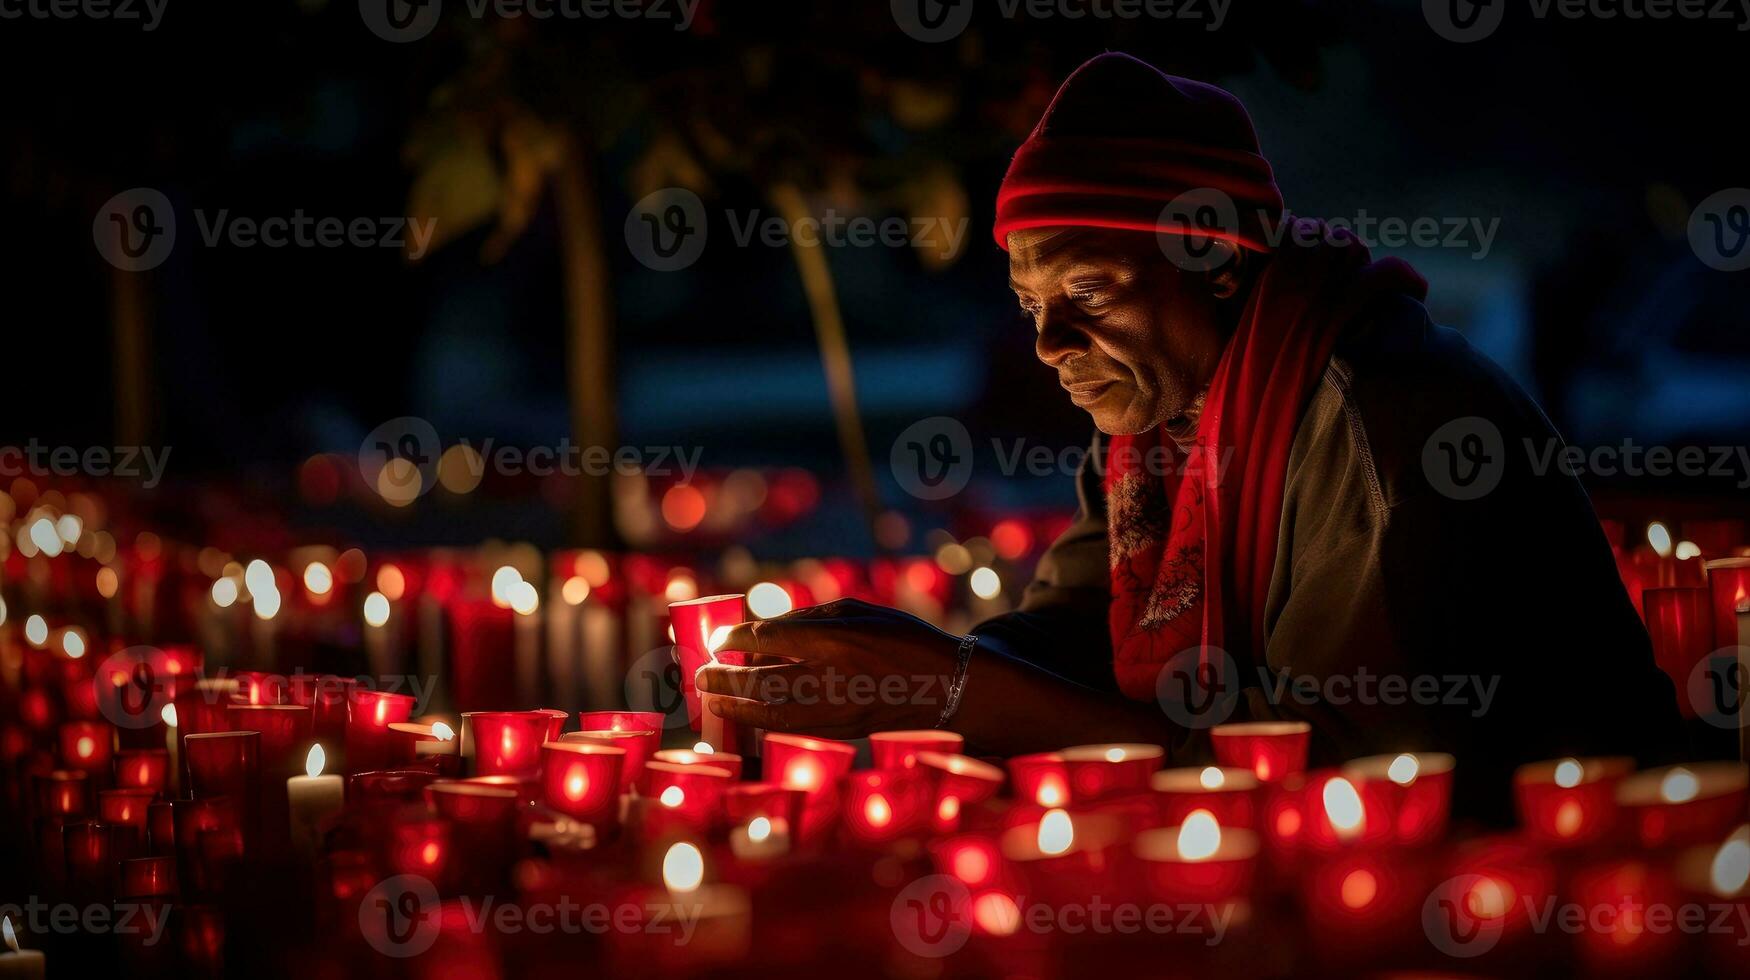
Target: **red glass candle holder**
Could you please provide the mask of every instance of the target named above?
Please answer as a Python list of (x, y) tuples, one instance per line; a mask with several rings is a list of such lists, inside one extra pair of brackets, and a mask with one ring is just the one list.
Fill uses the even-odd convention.
[(153, 795), (150, 791), (135, 789), (112, 789), (98, 791), (98, 818), (116, 829), (114, 842), (119, 856), (130, 857), (144, 849), (147, 836), (147, 829)]
[(71, 721), (62, 723), (59, 730), (59, 755), (63, 768), (80, 770), (106, 777), (110, 769), (114, 752), (113, 748), (114, 730), (108, 723), (92, 721)]
[(702, 752), (686, 749), (665, 749), (654, 752), (650, 758), (660, 761), (684, 765), (704, 765), (726, 770), (734, 781), (742, 777), (744, 761), (740, 755), (726, 752)]
[(1150, 777), (1159, 769), (1164, 757), (1164, 749), (1158, 745), (1136, 744), (1103, 744), (1077, 746), (1059, 751), (1066, 765), (1072, 802), (1081, 804), (1148, 791)]
[(1581, 846), (1611, 839), (1619, 823), (1615, 796), (1619, 782), (1633, 771), (1634, 761), (1626, 757), (1548, 760), (1519, 766), (1514, 775), (1514, 795), (1520, 825), (1531, 839), (1547, 845)]
[[(1680, 693), (1687, 691), (1692, 670), (1714, 650), (1714, 616), (1711, 606), (1712, 598), (1708, 589), (1687, 587), (1647, 588), (1643, 593), (1643, 615), (1658, 666), (1669, 677)], [(1679, 696), (1679, 706), (1685, 718), (1697, 718), (1696, 708), (1689, 697)]]
[(542, 747), (544, 800), (550, 808), (596, 827), (597, 831), (608, 831), (618, 825), (620, 798), (620, 771), (627, 758), (625, 749), (615, 746), (581, 742), (549, 742)]
[(928, 846), (933, 866), (938, 873), (953, 876), (969, 889), (978, 890), (997, 888), (1012, 890), (1019, 886), (1016, 877), (1008, 868), (996, 837), (986, 834), (968, 834), (955, 835), (931, 841)]
[(1436, 840), (1444, 835), (1450, 812), (1454, 757), (1444, 753), (1406, 753), (1361, 758), (1345, 764), (1341, 771), (1359, 790), (1369, 826), (1369, 835), (1403, 845), (1420, 845)]
[(1713, 648), (1739, 645), (1742, 641), (1739, 634), (1738, 614), (1750, 611), (1750, 557), (1732, 557), (1710, 560), (1705, 563), (1713, 612)]
[(312, 710), (312, 737), (331, 746), (344, 746), (348, 720), (348, 708), (357, 682), (353, 679), (323, 674), (316, 675), (298, 673), (288, 677), (285, 692), (287, 703), (304, 706)]
[(924, 751), (916, 755), (916, 768), (929, 776), (933, 784), (931, 799), (934, 831), (938, 833), (948, 833), (958, 829), (963, 808), (980, 805), (995, 796), (1001, 789), (1004, 778), (1002, 770), (988, 763), (963, 755)]
[(232, 796), (249, 799), (259, 785), (261, 733), (254, 731), (226, 731), (185, 735), (183, 739), (184, 758), (189, 772), (191, 793), (193, 797)]
[(1617, 914), (1597, 917), (1597, 924), (1574, 935), (1575, 974), (1586, 976), (1659, 976), (1674, 973), (1673, 964), (1679, 963), (1690, 940), (1687, 929), (1671, 928), (1669, 918), (1663, 928), (1652, 928), (1649, 917), (1655, 909), (1676, 910), (1682, 907), (1682, 895), (1671, 868), (1663, 862), (1633, 858), (1604, 861), (1576, 870), (1566, 890), (1572, 903), (1586, 910), (1606, 909)]
[(1165, 827), (1182, 825), (1187, 816), (1197, 810), (1208, 810), (1223, 829), (1257, 829), (1261, 800), (1260, 783), (1251, 769), (1209, 766), (1167, 769), (1155, 773), (1151, 778), (1159, 825)]
[(701, 729), (699, 697), (693, 680), (697, 670), (712, 659), (719, 630), (747, 621), (744, 594), (712, 596), (672, 603), (668, 607), (680, 671), (681, 692), (687, 707), (689, 723), (695, 732)]
[(166, 854), (122, 860), (118, 864), (119, 874), (118, 895), (123, 898), (134, 898), (175, 895), (177, 891), (174, 859)]
[(349, 773), (387, 768), (392, 765), (392, 749), (388, 727), (392, 723), (407, 721), (416, 702), (412, 696), (373, 690), (360, 690), (355, 688), (349, 694), (348, 715), (345, 733), (346, 762)]
[(179, 734), (184, 735), (227, 731), (229, 724), (228, 706), (235, 700), (238, 683), (234, 678), (200, 678), (190, 688), (175, 695), (173, 702)]
[(728, 770), (704, 764), (686, 765), (652, 760), (647, 762), (638, 786), (639, 796), (653, 802), (659, 811), (664, 811), (664, 821), (670, 823), (677, 819), (688, 826), (704, 830), (714, 828), (722, 822), (724, 813), (723, 796), (734, 782)]
[(1249, 895), (1260, 848), (1258, 836), (1244, 829), (1222, 827), (1208, 811), (1194, 811), (1186, 824), (1144, 831), (1134, 839), (1133, 854), (1142, 864), (1151, 895), (1160, 902), (1208, 904), (1229, 903)]
[(243, 703), (253, 705), (276, 705), (281, 703), (285, 693), (286, 678), (282, 676), (260, 671), (234, 671), (229, 675), (237, 681), (236, 697)]
[(153, 855), (172, 856), (176, 855), (175, 817), (178, 801), (169, 800), (150, 803), (148, 807), (148, 848)]
[(802, 790), (806, 795), (803, 816), (797, 831), (798, 839), (809, 844), (821, 841), (837, 816), (839, 784), (854, 762), (855, 748), (846, 742), (782, 733), (767, 733), (765, 744), (765, 772), (768, 778), (788, 788)]
[(787, 832), (799, 826), (806, 798), (804, 791), (786, 788), (775, 783), (761, 782), (757, 783), (735, 783), (725, 791), (724, 806), (728, 822), (735, 826), (742, 826), (757, 817), (765, 817), (775, 827)]
[(116, 754), (115, 767), (115, 784), (120, 789), (142, 789), (161, 794), (167, 791), (169, 783), (169, 752), (163, 749), (123, 749)]
[(201, 895), (212, 893), (220, 885), (222, 865), (244, 854), (243, 802), (233, 797), (209, 797), (177, 801), (173, 814), (179, 882), (191, 893)]
[(444, 819), (429, 818), (397, 821), (390, 829), (387, 842), (387, 865), (394, 874), (418, 875), (432, 882), (440, 893), (449, 891), (453, 884), (450, 873), (455, 845), (452, 829), (455, 825)]
[(304, 773), (306, 758), (313, 740), (313, 714), (311, 708), (299, 705), (265, 704), (231, 704), (227, 710), (232, 731), (255, 731), (260, 733), (259, 746), (262, 771), (271, 776), (283, 778)]
[(1210, 733), (1213, 752), (1219, 766), (1250, 769), (1262, 783), (1274, 782), (1305, 770), (1310, 744), (1310, 724), (1296, 721), (1276, 721), (1216, 725)]
[(483, 596), (456, 596), (443, 605), (448, 616), (450, 667), (449, 687), (454, 705), (458, 711), (473, 712), (490, 706), (517, 703), (515, 672), (509, 666), (517, 646), (517, 613)]
[(82, 770), (54, 770), (34, 776), (38, 814), (43, 815), (70, 818), (90, 813), (92, 805), (92, 789), (89, 773)]
[(1743, 763), (1711, 762), (1688, 764), (1638, 772), (1618, 783), (1616, 798), (1626, 820), (1643, 846), (1653, 848), (1713, 842), (1723, 839), (1745, 817), (1750, 779)]
[(1114, 848), (1126, 839), (1117, 821), (1105, 815), (1057, 808), (1034, 813), (1025, 821), (1003, 831), (998, 841), (1005, 861), (1014, 869), (1026, 895), (1056, 906), (1085, 901), (1089, 895), (1110, 895), (1118, 892), (1118, 873), (1122, 863), (1115, 859)]
[(1302, 799), (1304, 822), (1300, 836), (1300, 846), (1314, 852), (1329, 852), (1348, 848), (1366, 842), (1383, 842), (1390, 837), (1390, 822), (1377, 818), (1370, 821), (1366, 802), (1362, 797), (1358, 782), (1330, 769), (1306, 774)]
[(433, 811), (444, 818), (475, 826), (508, 826), (512, 824), (520, 806), (520, 791), (507, 785), (461, 780), (435, 780), (424, 787), (425, 799)]
[(471, 713), (475, 752), (475, 773), (479, 775), (507, 775), (522, 779), (538, 778), (541, 762), (541, 747), (546, 741), (551, 718), (541, 711), (490, 711)]
[(1314, 956), (1326, 970), (1374, 956), (1412, 941), (1421, 949), (1426, 949), (1421, 914), (1435, 880), (1424, 863), (1409, 854), (1359, 847), (1320, 859), (1301, 880), (1301, 903)]
[(1060, 753), (1050, 752), (1011, 757), (1007, 763), (1013, 794), (1016, 799), (1047, 808), (1061, 807), (1069, 802), (1069, 783), (1067, 766)]
[(585, 731), (605, 731), (651, 732), (660, 733), (665, 727), (666, 717), (663, 713), (651, 711), (613, 710), (583, 711), (579, 714), (580, 728)]
[(962, 752), (965, 738), (957, 733), (935, 730), (904, 730), (871, 733), (869, 737), (873, 769), (902, 769), (916, 766), (919, 752), (933, 752), (956, 755)]
[(661, 729), (610, 729), (587, 729), (563, 734), (559, 740), (563, 742), (583, 742), (616, 746), (626, 751), (626, 758), (621, 771), (621, 793), (630, 791), (642, 776), (645, 764), (660, 750)]
[(922, 834), (930, 825), (934, 809), (930, 775), (915, 768), (905, 769), (867, 770), (848, 774), (843, 781), (843, 830), (848, 840), (867, 845), (885, 843)]
[(1543, 910), (1554, 908), (1558, 897), (1558, 873), (1542, 844), (1516, 836), (1475, 838), (1458, 845), (1448, 866), (1439, 872), (1444, 879), (1424, 902), (1424, 926), (1437, 948), (1462, 956), (1468, 951), (1487, 953), (1490, 958), (1479, 963), (1521, 961), (1536, 955), (1549, 925)]

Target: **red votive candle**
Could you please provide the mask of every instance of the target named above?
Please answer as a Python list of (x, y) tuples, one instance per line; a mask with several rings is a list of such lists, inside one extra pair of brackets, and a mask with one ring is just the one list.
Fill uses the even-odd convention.
[(148, 804), (148, 832), (150, 852), (155, 855), (174, 856), (176, 852), (175, 821), (175, 811), (177, 807), (177, 801), (162, 801)]
[(130, 856), (144, 850), (150, 806), (153, 798), (151, 791), (135, 789), (112, 789), (99, 791), (98, 813), (99, 819), (117, 829), (114, 842), (121, 856)]
[(620, 771), (628, 755), (622, 747), (584, 742), (549, 742), (542, 746), (544, 800), (550, 808), (595, 826), (599, 832), (609, 830), (618, 825), (620, 796)]
[(962, 753), (965, 738), (957, 733), (934, 730), (904, 730), (872, 733), (869, 737), (873, 769), (905, 769), (917, 765), (918, 754), (925, 751), (952, 754)]
[(454, 886), (447, 872), (451, 868), (450, 856), (453, 850), (452, 824), (441, 818), (401, 820), (391, 827), (386, 850), (389, 867), (394, 874), (420, 875), (431, 881), (441, 893)]
[(1071, 801), (1080, 804), (1147, 791), (1151, 775), (1159, 769), (1164, 756), (1164, 749), (1157, 744), (1113, 744), (1075, 746), (1058, 752), (1064, 761), (1068, 775)]
[(226, 731), (229, 725), (228, 707), (235, 698), (239, 682), (233, 678), (201, 678), (192, 687), (176, 694), (173, 700), (179, 732), (184, 735)]
[(127, 859), (119, 862), (119, 878), (118, 895), (124, 898), (135, 898), (174, 895), (177, 891), (174, 858), (164, 855)]
[(705, 765), (726, 770), (734, 780), (739, 780), (743, 774), (744, 760), (740, 755), (724, 752), (706, 752), (684, 749), (665, 749), (654, 752), (650, 758), (660, 761), (686, 765)]
[(476, 775), (508, 775), (523, 779), (538, 778), (541, 762), (541, 747), (547, 740), (551, 717), (542, 711), (489, 711), (472, 713)]
[(38, 812), (42, 815), (62, 817), (76, 817), (90, 812), (92, 804), (90, 775), (84, 770), (54, 770), (33, 776), (37, 789)]
[(107, 776), (112, 763), (114, 729), (106, 723), (93, 721), (71, 721), (61, 724), (59, 731), (59, 754), (63, 768), (80, 770), (97, 775)]
[(934, 810), (930, 775), (916, 768), (905, 769), (868, 770), (849, 773), (843, 780), (843, 829), (847, 839), (864, 844), (879, 844), (922, 834), (929, 826)]
[(1710, 560), (1705, 563), (1713, 612), (1713, 648), (1736, 646), (1739, 642), (1738, 614), (1750, 611), (1750, 557), (1732, 557)]
[[(1608, 914), (1588, 917), (1588, 927), (1574, 935), (1577, 957), (1575, 975), (1648, 977), (1675, 974), (1690, 936), (1673, 924), (1672, 911), (1680, 911), (1682, 896), (1673, 871), (1666, 863), (1635, 859), (1605, 861), (1578, 870), (1567, 890), (1572, 903), (1585, 910), (1607, 910)], [(1654, 928), (1650, 915), (1665, 915), (1661, 928)], [(1717, 919), (1717, 912), (1708, 911), (1709, 924)]]
[(1691, 672), (1714, 648), (1714, 622), (1709, 589), (1673, 586), (1669, 588), (1648, 588), (1643, 593), (1643, 617), (1651, 640), (1656, 662), (1680, 692), (1679, 706), (1685, 718), (1694, 718), (1698, 715), (1691, 698), (1683, 695), (1687, 691)]
[(287, 702), (309, 708), (312, 712), (312, 738), (329, 746), (344, 745), (348, 721), (348, 707), (356, 680), (330, 675), (313, 675), (299, 673), (289, 677), (285, 692)]
[(613, 710), (579, 712), (580, 729), (587, 731), (631, 731), (661, 732), (665, 728), (666, 717), (663, 713), (651, 711)]
[(81, 821), (66, 824), (63, 829), (65, 858), (69, 879), (76, 886), (106, 895), (109, 890), (110, 876), (114, 862), (112, 843), (111, 824), (95, 821)]
[(1414, 937), (1418, 949), (1426, 949), (1421, 914), (1434, 882), (1423, 862), (1403, 853), (1371, 848), (1355, 848), (1321, 860), (1303, 880), (1301, 906), (1315, 952), (1329, 971), (1339, 962), (1374, 956)]
[(380, 691), (354, 689), (350, 692), (345, 740), (348, 771), (355, 772), (386, 768), (391, 765), (392, 749), (388, 728), (390, 724), (407, 721), (416, 702), (412, 696)]
[(163, 749), (123, 749), (116, 754), (115, 769), (115, 780), (118, 788), (147, 790), (153, 793), (162, 793), (167, 790), (169, 775), (169, 752)]
[(720, 822), (723, 814), (723, 795), (734, 782), (728, 770), (705, 764), (686, 765), (653, 760), (646, 763), (638, 787), (639, 795), (655, 804), (663, 814), (662, 822), (667, 826), (678, 820), (688, 826), (708, 830)]
[(515, 673), (509, 666), (517, 646), (517, 614), (510, 608), (483, 597), (456, 597), (447, 602), (451, 672), (449, 684), (455, 709), (471, 713), (487, 706), (517, 703)]
[(621, 747), (627, 754), (621, 773), (621, 793), (628, 792), (636, 785), (642, 774), (646, 762), (651, 759), (660, 748), (661, 730), (635, 729), (587, 729), (582, 731), (566, 733), (558, 739), (563, 742), (583, 742)]
[(1157, 819), (1162, 827), (1180, 826), (1193, 811), (1203, 810), (1209, 812), (1223, 829), (1256, 829), (1258, 822), (1260, 783), (1250, 768), (1224, 768), (1212, 766), (1167, 769), (1154, 773), (1150, 783), (1157, 807)]
[(520, 791), (512, 785), (462, 780), (436, 780), (424, 786), (425, 799), (433, 811), (445, 818), (472, 825), (507, 825), (513, 821), (519, 807)]
[(1308, 773), (1302, 798), (1304, 822), (1300, 835), (1300, 844), (1310, 850), (1325, 852), (1346, 848), (1364, 841), (1385, 841), (1390, 837), (1390, 822), (1376, 817), (1370, 824), (1368, 811), (1356, 781), (1330, 770)]
[(774, 826), (786, 831), (799, 825), (806, 795), (803, 791), (786, 788), (775, 783), (760, 782), (756, 783), (735, 783), (727, 788), (724, 798), (726, 816), (731, 825), (744, 825), (756, 817), (765, 817)]
[(1014, 797), (1049, 809), (1062, 806), (1069, 801), (1069, 783), (1066, 763), (1060, 753), (1047, 752), (1012, 757), (1006, 762)]
[(798, 832), (800, 838), (812, 842), (829, 827), (837, 808), (837, 790), (839, 782), (850, 770), (855, 758), (855, 747), (842, 741), (782, 733), (768, 733), (765, 742), (765, 770), (767, 777), (786, 787), (803, 791), (806, 795), (803, 817)]
[(1703, 762), (1643, 771), (1624, 778), (1617, 787), (1616, 800), (1642, 846), (1653, 848), (1711, 842), (1724, 838), (1745, 816), (1750, 778), (1743, 763)]
[(251, 705), (277, 705), (282, 701), (286, 684), (286, 677), (259, 671), (234, 671), (229, 675), (235, 678), (238, 684), (236, 692), (237, 698), (243, 703)]
[(1625, 757), (1596, 758), (1547, 760), (1523, 765), (1516, 770), (1513, 781), (1516, 807), (1521, 826), (1530, 838), (1542, 844), (1578, 846), (1609, 839), (1618, 825), (1617, 786), (1635, 767), (1632, 759)]
[(1118, 864), (1109, 852), (1124, 836), (1117, 820), (1104, 815), (1052, 808), (1027, 821), (1003, 831), (1000, 840), (1001, 853), (1018, 874), (1028, 896), (1037, 896), (1044, 902), (1055, 905), (1086, 901), (1089, 895), (1110, 895), (1116, 893)]
[(995, 796), (1001, 789), (1004, 777), (1002, 771), (995, 766), (966, 755), (927, 751), (917, 754), (917, 767), (934, 779), (934, 796), (937, 802), (951, 798), (966, 806), (977, 805)]
[(1437, 840), (1444, 834), (1449, 817), (1454, 757), (1444, 753), (1404, 753), (1360, 758), (1345, 764), (1341, 773), (1359, 790), (1368, 824), (1367, 837), (1404, 845), (1417, 845)]
[(259, 783), (261, 733), (254, 731), (227, 731), (184, 735), (184, 755), (190, 777), (191, 795), (197, 798), (219, 796), (236, 796), (243, 799), (249, 799)]
[(1213, 751), (1219, 766), (1251, 769), (1261, 782), (1274, 782), (1305, 770), (1310, 743), (1310, 724), (1296, 721), (1275, 721), (1217, 725), (1210, 732)]
[(1466, 949), (1491, 953), (1488, 962), (1512, 962), (1537, 952), (1524, 946), (1541, 942), (1539, 928), (1547, 929), (1546, 910), (1556, 908), (1558, 874), (1542, 844), (1516, 836), (1474, 839), (1458, 845), (1450, 866), (1440, 872), (1444, 879), (1424, 902), (1424, 927), (1437, 948), (1457, 956), (1466, 956)]
[(263, 703), (259, 704), (232, 704), (227, 708), (232, 731), (255, 731), (260, 733), (259, 741), (261, 766), (264, 772), (280, 777), (303, 774), (305, 760), (312, 742), (312, 709), (307, 706)]
[(242, 803), (234, 797), (209, 797), (178, 801), (173, 812), (179, 883), (195, 894), (210, 892), (218, 885), (217, 871), (225, 859), (243, 855)]
[(498, 785), (482, 782), (440, 780), (425, 786), (427, 803), (438, 816), (459, 825), (453, 833), (454, 839), (465, 844), (454, 849), (452, 875), (463, 890), (489, 890), (504, 885), (516, 847), (516, 817), (523, 805), (521, 792), (515, 785)]
[(1260, 846), (1257, 835), (1244, 829), (1222, 827), (1210, 811), (1199, 809), (1187, 814), (1183, 824), (1145, 831), (1135, 837), (1132, 852), (1143, 865), (1152, 897), (1162, 902), (1209, 904), (1231, 902), (1245, 897), (1249, 893)]
[(712, 596), (672, 603), (668, 607), (680, 669), (681, 692), (687, 707), (689, 723), (695, 732), (700, 730), (701, 718), (698, 694), (693, 680), (697, 670), (712, 659), (712, 655), (721, 643), (718, 631), (747, 620), (744, 594)]

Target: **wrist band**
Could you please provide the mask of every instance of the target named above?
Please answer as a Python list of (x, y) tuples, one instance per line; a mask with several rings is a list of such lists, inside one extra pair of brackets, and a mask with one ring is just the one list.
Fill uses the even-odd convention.
[(974, 635), (968, 634), (961, 639), (956, 655), (957, 659), (955, 672), (950, 682), (947, 701), (937, 725), (939, 729), (946, 728), (959, 708), (968, 676), (971, 657), (978, 638)]

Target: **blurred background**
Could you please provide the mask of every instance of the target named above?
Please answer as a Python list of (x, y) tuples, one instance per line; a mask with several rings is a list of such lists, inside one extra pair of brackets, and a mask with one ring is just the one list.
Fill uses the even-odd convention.
[[(1234, 91), (1250, 109), (1291, 211), (1348, 220), (1431, 218), (1472, 228), (1458, 245), (1377, 247), (1410, 260), (1430, 281), (1430, 310), (1512, 372), (1575, 444), (1743, 445), (1750, 425), (1749, 279), (1704, 265), (1685, 236), (1697, 204), (1742, 180), (1741, 126), (1721, 101), (1740, 88), (1744, 34), (1721, 22), (1538, 21), (1516, 13), (1488, 40), (1456, 45), (1431, 30), (1418, 1), (1246, 3), (1192, 5), (1187, 19), (1033, 18), (981, 1), (957, 37), (925, 44), (900, 28), (902, 3), (699, 0), (684, 30), (673, 0), (633, 17), (545, 17), (452, 3), (378, 10), (343, 0), (270, 0), (201, 8), (169, 0), (153, 27), (117, 19), (16, 18), (3, 25), (5, 350), (0, 445), (167, 448), (163, 480), (127, 483), (131, 505), (160, 527), (237, 552), (312, 540), (382, 547), (461, 544), (491, 537), (551, 546), (751, 551), (761, 558), (927, 552), (969, 538), (1011, 560), (1034, 554), (1074, 506), (1071, 479), (1057, 468), (1003, 472), (1012, 441), (1074, 453), (1092, 430), (1034, 356), (989, 231), (995, 190), (1008, 159), (1064, 76), (1092, 54), (1117, 49)], [(497, 447), (663, 447), (696, 457), (699, 476), (505, 473), (471, 464), (486, 441)], [(938, 415), (964, 423), (975, 461), (967, 491), (936, 502), (907, 492), (889, 461), (898, 434)], [(736, 235), (750, 221), (831, 213), (964, 231), (954, 248), (932, 233), (895, 244), (800, 249)], [(276, 248), (205, 237), (214, 222), (296, 218), (369, 219), (385, 239), (404, 217), (433, 230), (429, 242)], [(651, 269), (628, 244), (641, 199), (674, 187), (696, 193), (710, 221), (703, 252), (679, 271)], [(175, 218), (174, 248), (147, 271), (118, 269), (93, 242), (108, 202), (138, 187), (161, 192)], [(1602, 509), (1634, 521), (1743, 500), (1736, 473), (1719, 477), (1587, 479)], [(360, 453), (372, 431), (406, 416), (430, 423), (416, 480), (386, 481)]]

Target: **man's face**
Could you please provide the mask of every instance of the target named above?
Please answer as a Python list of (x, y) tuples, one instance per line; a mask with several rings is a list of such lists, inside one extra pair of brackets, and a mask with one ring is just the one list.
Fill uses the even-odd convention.
[(1025, 314), (1032, 318), (1037, 329), (1036, 352), (1041, 361), (1056, 370), (1072, 401), (1088, 412), (1101, 432), (1114, 435), (1142, 433), (1182, 415), (1210, 379), (1226, 342), (1217, 300), (1204, 276), (1182, 271), (1167, 260), (1152, 233), (1068, 228), (1019, 232), (1009, 235), (1010, 281)]

